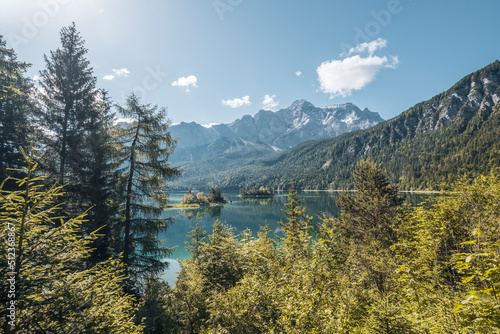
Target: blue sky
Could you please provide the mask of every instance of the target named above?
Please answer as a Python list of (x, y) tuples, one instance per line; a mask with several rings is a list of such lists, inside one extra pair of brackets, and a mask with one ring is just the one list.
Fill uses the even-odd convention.
[(134, 90), (146, 102), (169, 108), (169, 116), (174, 122), (195, 121), (203, 124), (229, 122), (246, 114), (254, 114), (262, 108), (274, 110), (290, 105), (294, 100), (305, 99), (318, 106), (350, 102), (377, 112), (385, 119), (391, 118), (412, 106), (449, 88), (462, 77), (500, 58), (500, 45), (498, 41), (500, 4), (499, 0), (316, 0), (312, 1), (258, 0), (15, 0), (0, 0), (0, 32), (22, 60), (33, 64), (28, 74), (34, 78), (44, 66), (43, 56), (59, 46), (59, 30), (74, 21), (86, 42), (88, 53), (99, 87), (107, 90), (116, 102), (121, 103), (126, 95)]

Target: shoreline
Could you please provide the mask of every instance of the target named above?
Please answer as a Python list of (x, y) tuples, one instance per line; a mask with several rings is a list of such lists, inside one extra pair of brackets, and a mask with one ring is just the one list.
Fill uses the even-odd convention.
[[(430, 194), (440, 194), (441, 192), (442, 191), (424, 190), (416, 190), (412, 191), (406, 190), (402, 190), (398, 192), (401, 193), (411, 193)], [(327, 190), (300, 190), (303, 192), (357, 192), (357, 190), (348, 190), (350, 189), (344, 190), (339, 190), (329, 189)]]

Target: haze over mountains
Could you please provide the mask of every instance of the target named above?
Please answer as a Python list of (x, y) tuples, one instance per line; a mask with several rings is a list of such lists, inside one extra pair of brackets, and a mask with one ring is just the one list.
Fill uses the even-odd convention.
[(350, 177), (358, 160), (370, 158), (387, 169), (394, 181), (399, 183), (403, 189), (428, 189), (437, 187), (442, 180), (450, 181), (463, 175), (472, 176), (489, 173), (500, 166), (500, 62), (497, 61), (465, 77), (447, 91), (416, 105), (394, 118), (364, 130), (346, 133), (334, 138), (304, 142), (284, 151), (257, 158), (234, 154), (223, 155), (185, 165), (185, 172), (181, 182), (173, 183), (173, 187), (190, 188), (204, 188), (216, 185), (225, 188), (237, 188), (258, 185), (267, 185), (277, 187), (286, 187), (293, 183), (300, 189), (337, 189), (351, 186)]
[(170, 127), (171, 136), (180, 138), (175, 151), (169, 160), (174, 163), (202, 160), (221, 154), (239, 152), (248, 156), (259, 156), (263, 154), (290, 148), (300, 143), (307, 141), (334, 137), (350, 131), (369, 128), (383, 121), (379, 114), (366, 109), (362, 110), (350, 103), (329, 106), (319, 108), (304, 100), (297, 100), (288, 107), (275, 112), (268, 110), (261, 110), (253, 116), (247, 115), (229, 124), (218, 124), (206, 126), (194, 122), (188, 123), (183, 122)]

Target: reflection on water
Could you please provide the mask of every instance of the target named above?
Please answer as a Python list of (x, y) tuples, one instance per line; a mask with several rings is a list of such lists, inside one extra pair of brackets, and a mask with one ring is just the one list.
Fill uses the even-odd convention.
[[(211, 233), (211, 227), (216, 220), (226, 223), (233, 227), (235, 235), (249, 228), (255, 236), (261, 227), (267, 224), (275, 234), (279, 233), (279, 221), (287, 219), (282, 211), (287, 200), (287, 194), (278, 194), (271, 198), (239, 198), (237, 192), (224, 192), (223, 196), (232, 203), (221, 206), (216, 206), (196, 208), (170, 209), (164, 212), (163, 217), (175, 217), (175, 221), (169, 229), (160, 235), (160, 239), (164, 240), (167, 247), (178, 246), (170, 258), (181, 260), (189, 258), (190, 254), (185, 249), (186, 236), (198, 220), (207, 232)], [(314, 218), (314, 222), (319, 223), (322, 217), (337, 217), (340, 213), (340, 209), (335, 205), (339, 192), (303, 192), (298, 194), (299, 198), (303, 200), (302, 205), (306, 207), (306, 214)], [(415, 206), (430, 199), (434, 195), (422, 194), (406, 194), (407, 201), (411, 206)], [(171, 193), (171, 203), (179, 203), (185, 193)], [(169, 270), (167, 281), (173, 285), (173, 272)]]
[(220, 217), (222, 209), (222, 205), (220, 206), (216, 206), (202, 207), (194, 209), (180, 209), (180, 211), (184, 217), (185, 217), (190, 220), (191, 220), (196, 217), (196, 220), (202, 220), (207, 213), (212, 219)]

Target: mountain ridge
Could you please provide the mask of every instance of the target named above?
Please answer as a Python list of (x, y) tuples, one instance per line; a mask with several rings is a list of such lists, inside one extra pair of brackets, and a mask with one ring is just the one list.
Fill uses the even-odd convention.
[(500, 126), (500, 61), (495, 62), (464, 77), (448, 90), (410, 108), (394, 118), (380, 123), (371, 128), (347, 133), (334, 138), (302, 143), (286, 151), (264, 157), (253, 161), (248, 159), (243, 166), (236, 166), (224, 161), (230, 169), (210, 170), (210, 164), (216, 164), (213, 159), (202, 164), (208, 173), (204, 175), (192, 171), (198, 166), (189, 166), (186, 171), (184, 184), (199, 187), (211, 184), (216, 181), (219, 186), (227, 188), (235, 188), (256, 185), (268, 185), (284, 188), (293, 183), (300, 189), (338, 189), (352, 186), (349, 180), (355, 165), (359, 160), (369, 158), (382, 165), (396, 182), (405, 190), (414, 190), (435, 188), (441, 181), (453, 181), (460, 175), (475, 176), (488, 173), (500, 166), (500, 141), (497, 133)]
[(311, 103), (303, 99), (295, 101), (288, 107), (275, 111), (261, 109), (254, 116), (246, 115), (230, 123), (203, 125), (193, 122), (188, 123), (184, 122), (171, 126), (170, 131), (172, 136), (180, 138), (176, 150), (171, 157), (171, 162), (176, 163), (201, 160), (238, 150), (245, 150), (249, 143), (260, 146), (260, 150), (270, 152), (287, 149), (305, 141), (333, 137), (351, 131), (370, 127), (383, 121), (379, 114), (366, 108), (362, 110), (353, 104), (349, 103), (323, 107), (316, 107)]

